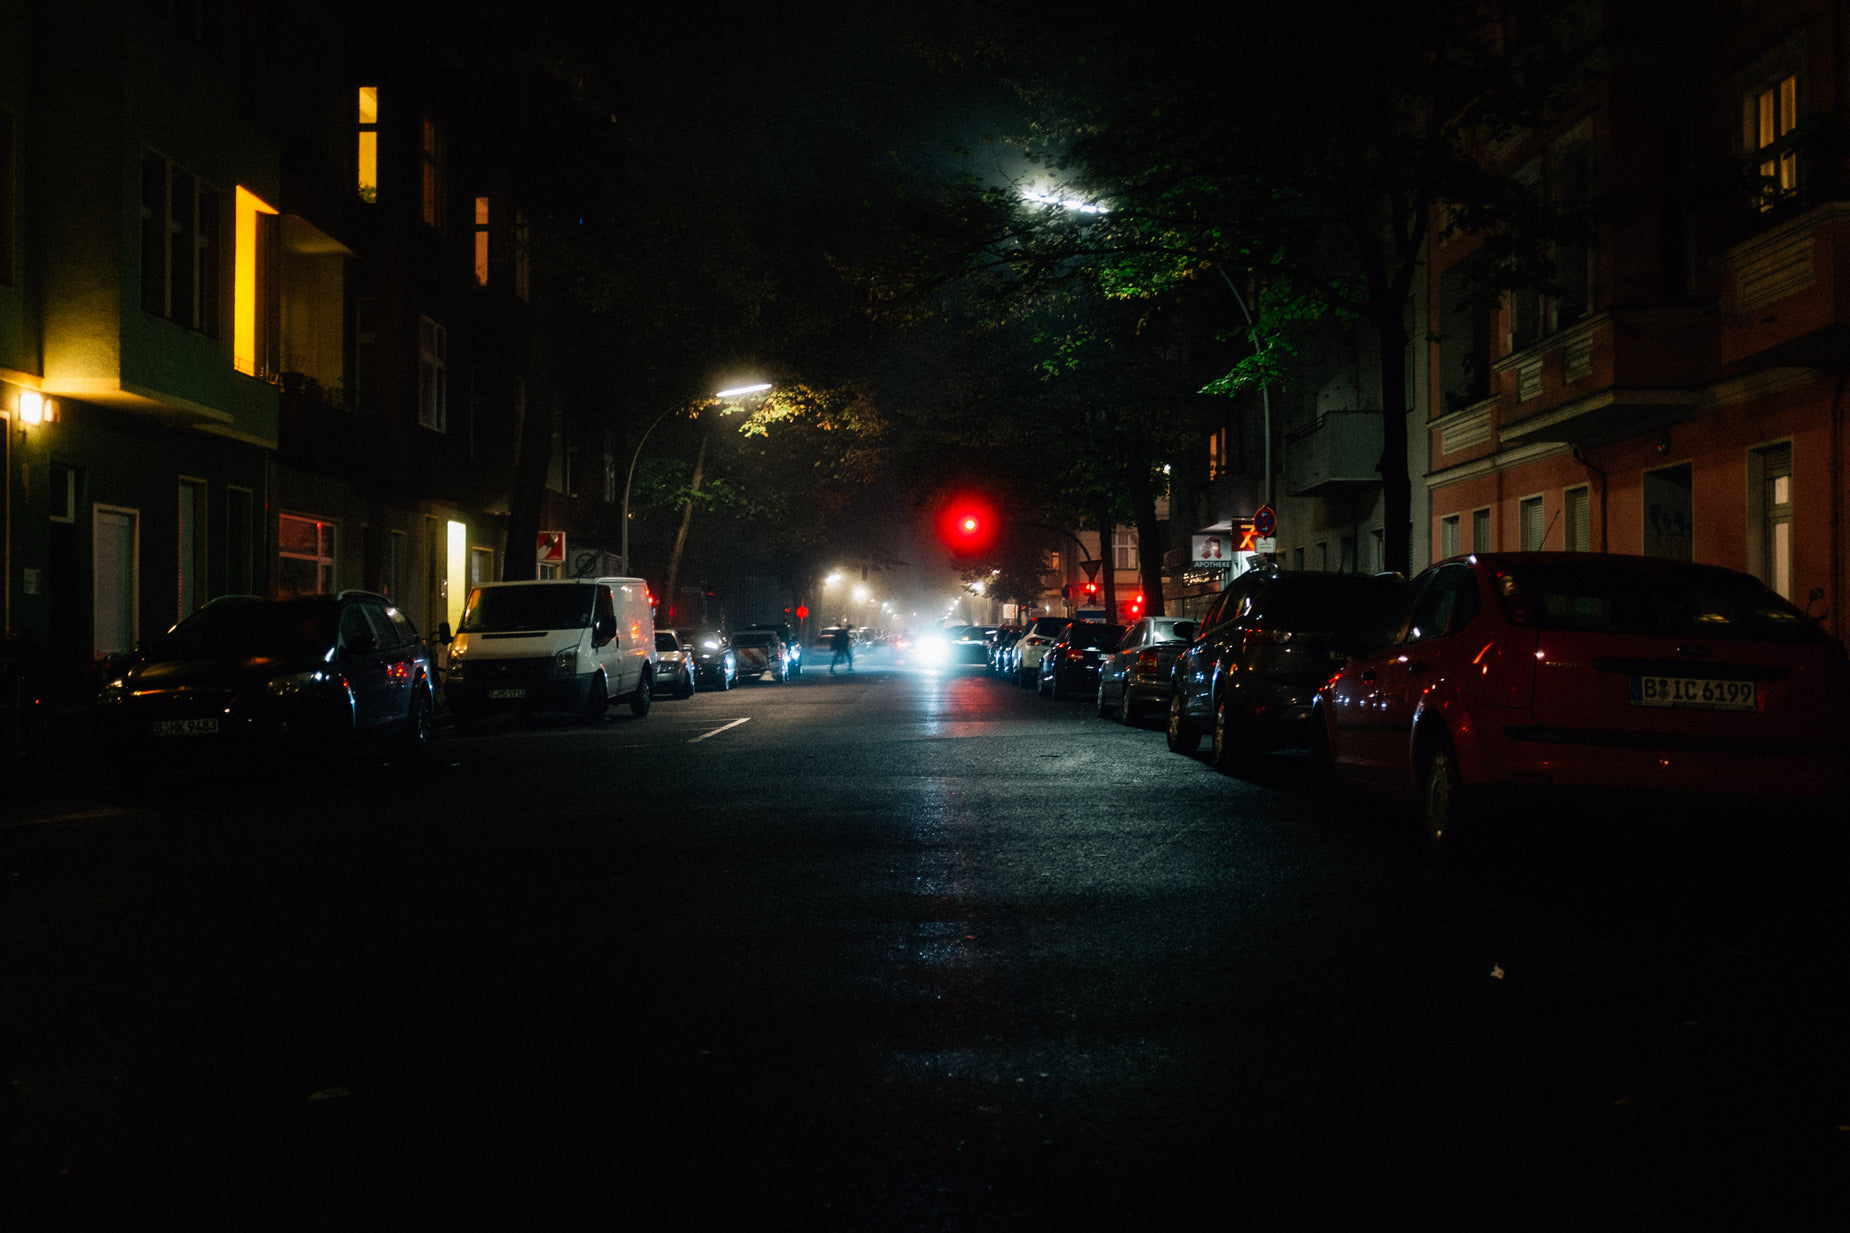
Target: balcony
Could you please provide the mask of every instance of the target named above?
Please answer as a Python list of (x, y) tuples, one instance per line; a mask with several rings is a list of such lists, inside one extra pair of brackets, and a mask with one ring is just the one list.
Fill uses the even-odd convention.
[(1376, 411), (1343, 410), (1325, 412), (1307, 425), (1288, 432), (1285, 436), (1283, 478), (1288, 495), (1335, 498), (1351, 496), (1381, 483), (1378, 466), (1382, 450), (1382, 416)]
[(1790, 366), (1827, 367), (1839, 362), (1850, 339), (1850, 201), (1827, 199), (1740, 242), (1722, 253), (1718, 262), (1723, 275), (1720, 360), (1725, 364), (1761, 368)]

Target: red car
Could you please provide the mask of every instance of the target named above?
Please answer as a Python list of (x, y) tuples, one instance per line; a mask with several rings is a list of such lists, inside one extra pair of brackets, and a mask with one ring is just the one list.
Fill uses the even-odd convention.
[(1421, 803), (1427, 831), (1437, 841), (1486, 816), (1493, 788), (1536, 796), (1551, 788), (1592, 790), (1601, 797), (1641, 791), (1687, 801), (1714, 794), (1816, 797), (1843, 793), (1850, 740), (1850, 663), (1843, 648), (1802, 612), (1749, 576), (1718, 567), (1650, 558), (1584, 553), (1481, 554), (1442, 562), (1412, 580), (1375, 623), (1346, 665), (1317, 693), (1313, 731), (1339, 780)]

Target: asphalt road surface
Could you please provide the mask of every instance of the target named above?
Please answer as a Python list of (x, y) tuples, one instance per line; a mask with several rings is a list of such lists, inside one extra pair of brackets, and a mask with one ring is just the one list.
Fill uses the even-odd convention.
[(1155, 728), (1130, 729), (982, 675), (932, 675), (866, 656), (857, 671), (660, 702), (645, 719), (617, 709), (600, 725), (518, 721), (441, 735), (421, 766), (284, 767), (180, 779), (139, 800), (92, 790), (0, 811), (5, 940), (0, 985), (0, 1226), (10, 1229), (1293, 1229), (1348, 1223), (1431, 1229), (1850, 1229), (1850, 928), (1839, 818), (1801, 817), (1779, 808), (1722, 823), (1587, 816), (1522, 829), (1474, 861), (1435, 861), (1380, 807), (1315, 792), (1301, 757), (1268, 757), (1244, 780), (1168, 752)]

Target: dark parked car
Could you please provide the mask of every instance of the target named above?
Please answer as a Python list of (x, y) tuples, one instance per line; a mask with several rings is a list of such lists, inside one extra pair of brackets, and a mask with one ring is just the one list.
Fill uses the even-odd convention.
[(775, 633), (769, 630), (744, 630), (734, 633), (729, 640), (736, 659), (736, 670), (739, 676), (759, 680), (768, 674), (773, 681), (780, 682), (786, 680), (790, 672), (784, 645)]
[(725, 691), (731, 689), (738, 681), (737, 659), (727, 637), (719, 631), (699, 632), (684, 629), (675, 631), (680, 644), (692, 650), (699, 681), (709, 688)]
[(336, 753), (357, 747), (410, 756), (426, 752), (432, 736), (433, 688), (428, 650), (409, 619), (379, 594), (349, 591), (336, 596), (317, 595), (274, 600), (243, 596), (213, 600), (131, 658), (124, 674), (104, 687), (98, 706), (98, 736), (105, 759), (126, 782), (156, 764), (278, 753)]
[(1128, 725), (1135, 725), (1144, 711), (1167, 702), (1173, 661), (1194, 635), (1196, 623), (1190, 619), (1168, 616), (1149, 616), (1136, 621), (1101, 663), (1097, 707), (1100, 717), (1116, 717)]
[(1335, 572), (1255, 570), (1237, 577), (1203, 616), (1194, 640), (1176, 657), (1168, 702), (1167, 743), (1176, 752), (1193, 752), (1204, 732), (1211, 734), (1214, 764), (1228, 770), (1253, 753), (1272, 749), (1309, 747), (1312, 698), (1342, 663), (1335, 649), (1338, 643), (1358, 637), (1400, 590), (1404, 581), (1396, 575), (1364, 575)]
[(992, 672), (1003, 675), (1008, 671), (1007, 660), (1009, 650), (1022, 635), (1022, 628), (1015, 626), (999, 626), (988, 639), (989, 645), (987, 663)]
[(800, 676), (805, 655), (801, 640), (793, 632), (788, 623), (755, 623), (747, 627), (750, 631), (761, 631), (768, 630), (776, 634), (784, 648), (785, 654), (787, 675), (793, 677)]
[(1046, 649), (1040, 668), (1039, 691), (1057, 700), (1080, 694), (1095, 697), (1101, 661), (1125, 634), (1125, 626), (1097, 622), (1072, 622), (1058, 639)]
[(1797, 823), (1768, 798), (1822, 801), (1828, 817), (1841, 810), (1850, 751), (1850, 659), (1811, 619), (1752, 577), (1719, 567), (1615, 554), (1511, 552), (1443, 561), (1415, 578), (1358, 643), (1349, 662), (1322, 687), (1315, 705), (1320, 748), (1341, 780), (1420, 804), (1428, 836), (1437, 842), (1452, 839), (1494, 793), (1540, 803), (1570, 797), (1598, 804), (1622, 797), (1679, 816), (1719, 802), (1745, 808), (1754, 824)]

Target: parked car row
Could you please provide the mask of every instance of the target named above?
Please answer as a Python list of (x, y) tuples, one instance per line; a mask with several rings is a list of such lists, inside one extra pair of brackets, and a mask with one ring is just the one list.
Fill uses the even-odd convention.
[[(459, 728), (491, 716), (563, 713), (596, 722), (618, 701), (643, 718), (658, 695), (688, 698), (702, 685), (727, 690), (743, 676), (784, 680), (800, 672), (800, 649), (775, 625), (735, 632), (654, 629), (645, 583), (635, 578), (488, 582), (472, 588), (454, 636), (445, 626), (429, 640), (383, 595), (362, 591), (280, 598), (229, 596), (213, 600), (135, 653), (115, 661), (96, 708), (98, 748), (116, 780), (130, 782), (157, 768), (302, 753), (323, 757), (355, 750), (411, 758), (427, 751), (440, 698)], [(434, 647), (448, 646), (447, 669), (439, 673)]]
[[(1511, 807), (1629, 800), (1667, 816), (1762, 798), (1839, 803), (1850, 782), (1850, 656), (1811, 617), (1752, 577), (1718, 567), (1614, 553), (1475, 554), (1438, 563), (1413, 579), (1297, 571), (1244, 573), (1219, 595), (1199, 622), (1151, 616), (1129, 627), (1101, 659), (1094, 694), (1099, 715), (1135, 723), (1144, 710), (1162, 709), (1168, 748), (1192, 755), (1207, 736), (1213, 765), (1236, 773), (1270, 750), (1308, 750), (1315, 777), (1410, 807), (1430, 840), (1442, 846), (1493, 824)], [(1046, 639), (1032, 668), (1025, 653), (1003, 658), (997, 670), (1060, 696), (1054, 676), (1073, 661), (1069, 629), (1023, 633)]]

